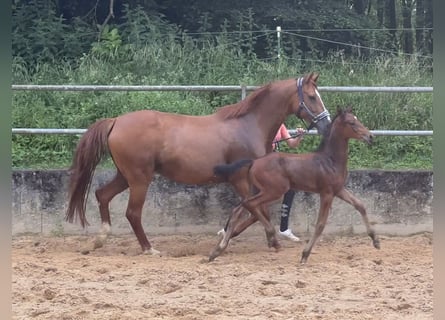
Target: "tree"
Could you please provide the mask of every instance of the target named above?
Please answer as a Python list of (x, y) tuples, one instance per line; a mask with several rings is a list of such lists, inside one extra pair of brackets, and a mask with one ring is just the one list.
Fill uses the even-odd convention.
[(416, 41), (416, 51), (420, 53), (424, 51), (424, 30), (423, 28), (425, 24), (425, 17), (424, 0), (416, 0), (416, 17), (415, 21), (416, 29), (415, 35)]
[(389, 30), (389, 34), (390, 36), (387, 42), (387, 47), (395, 51), (398, 47), (396, 33), (397, 28), (396, 7), (396, 1), (394, 0), (387, 0), (386, 5), (384, 11), (385, 16), (384, 23), (385, 27)]
[(384, 10), (385, 12), (384, 0), (377, 0), (376, 11), (378, 13), (376, 13), (379, 26), (383, 27), (384, 25)]
[(353, 0), (353, 4), (352, 2), (353, 8), (358, 15), (364, 15), (366, 10), (366, 7), (365, 0)]
[(424, 27), (428, 29), (425, 32), (425, 45), (426, 53), (431, 54), (433, 53), (433, 0), (425, 0), (425, 22)]
[(413, 38), (412, 21), (412, 17), (411, 19), (412, 14), (413, 0), (401, 0), (402, 10), (402, 23), (403, 27), (402, 36), (402, 46), (403, 52), (408, 53), (413, 53), (414, 47)]

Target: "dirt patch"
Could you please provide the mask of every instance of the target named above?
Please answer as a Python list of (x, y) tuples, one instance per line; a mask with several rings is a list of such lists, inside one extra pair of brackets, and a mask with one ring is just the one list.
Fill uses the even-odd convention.
[(267, 247), (264, 234), (254, 233), (232, 240), (227, 251), (210, 264), (206, 262), (209, 253), (219, 238), (213, 234), (186, 235), (161, 235), (151, 238), (155, 248), (165, 253), (160, 257), (142, 255), (134, 235), (111, 237), (103, 248), (91, 251), (93, 240), (91, 236), (48, 237), (36, 236), (18, 236), (13, 238), (12, 261), (13, 319), (20, 319), (183, 319), (357, 319), (433, 319), (433, 274), (432, 235), (427, 233), (404, 237), (381, 237), (381, 250), (374, 249), (369, 238), (365, 236), (326, 237), (316, 245), (306, 265), (300, 265), (299, 260), (304, 244), (281, 240), (282, 250), (277, 253)]

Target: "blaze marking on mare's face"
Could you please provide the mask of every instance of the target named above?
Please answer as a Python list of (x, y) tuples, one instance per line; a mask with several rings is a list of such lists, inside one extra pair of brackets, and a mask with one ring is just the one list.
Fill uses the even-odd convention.
[[(318, 97), (319, 98), (324, 110), (326, 110), (325, 104), (324, 103), (318, 90), (316, 89), (315, 88), (315, 92)], [(330, 115), (327, 116), (327, 117), (330, 122), (331, 120)]]

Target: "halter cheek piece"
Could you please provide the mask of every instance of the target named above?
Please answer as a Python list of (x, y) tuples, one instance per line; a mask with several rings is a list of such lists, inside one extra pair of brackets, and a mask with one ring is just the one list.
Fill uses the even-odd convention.
[[(313, 128), (314, 128), (317, 122), (326, 118), (330, 116), (329, 112), (326, 109), (323, 104), (323, 109), (324, 109), (320, 114), (316, 115), (314, 115), (304, 102), (303, 87), (303, 83), (304, 79), (305, 78), (301, 77), (297, 79), (297, 87), (298, 95), (300, 102), (298, 111), (296, 112), (296, 116), (301, 119), (308, 131)], [(301, 111), (303, 109), (309, 114), (311, 118), (311, 122), (309, 126), (307, 127), (305, 121), (300, 117)]]

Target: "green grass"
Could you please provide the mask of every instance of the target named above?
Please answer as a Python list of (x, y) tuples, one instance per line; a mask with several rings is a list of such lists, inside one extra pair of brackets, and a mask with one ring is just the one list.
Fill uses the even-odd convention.
[[(173, 41), (164, 45), (153, 45), (137, 48), (125, 47), (113, 57), (90, 53), (83, 56), (75, 65), (65, 62), (37, 65), (34, 72), (29, 71), (22, 61), (15, 59), (13, 65), (13, 84), (98, 84), (131, 85), (261, 85), (274, 80), (300, 76), (311, 71), (320, 73), (319, 86), (432, 86), (432, 74), (415, 61), (408, 61), (400, 58), (376, 57), (366, 61), (352, 60), (345, 64), (331, 57), (325, 63), (303, 64), (290, 60), (264, 62), (253, 57), (246, 57), (237, 51), (210, 45), (204, 48), (198, 48), (187, 42), (181, 46)], [(149, 109), (186, 114), (204, 115), (214, 112), (217, 107), (238, 101), (241, 93), (203, 92), (59, 92), (13, 91), (12, 127), (49, 128), (85, 128), (99, 118), (116, 116), (134, 110)], [(322, 97), (331, 114), (335, 113), (336, 107), (350, 105), (363, 123), (369, 128), (375, 130), (432, 130), (432, 93), (346, 93), (322, 92)], [(371, 148), (361, 143), (353, 141), (350, 148), (350, 168), (402, 169), (432, 169), (432, 137), (400, 137), (378, 136)], [(53, 135), (13, 135), (12, 159), (14, 168), (69, 168), (69, 164), (79, 136)], [(308, 136), (296, 152), (307, 152), (316, 148), (320, 139), (315, 136)], [(303, 124), (294, 117), (289, 117), (286, 123), (291, 129)], [(112, 163), (106, 162), (105, 167)]]

